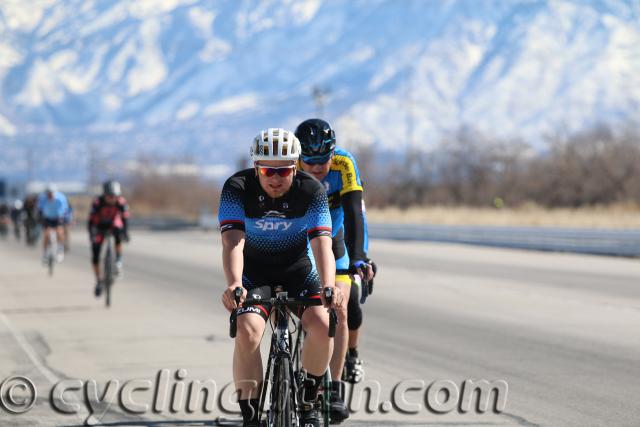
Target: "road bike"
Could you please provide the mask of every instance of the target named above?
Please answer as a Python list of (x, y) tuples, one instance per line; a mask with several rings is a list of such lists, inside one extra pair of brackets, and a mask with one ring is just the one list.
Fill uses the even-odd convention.
[[(294, 331), (290, 329), (292, 310), (304, 307), (322, 305), (320, 297), (300, 299), (289, 298), (287, 293), (276, 288), (276, 297), (268, 299), (247, 299), (242, 303), (242, 307), (247, 307), (253, 305), (269, 304), (272, 308), (270, 322), (272, 329), (272, 335), (265, 377), (261, 386), (258, 410), (258, 419), (262, 420), (264, 414), (267, 427), (297, 427), (301, 425), (301, 412), (303, 403), (301, 383), (296, 380), (296, 375), (293, 368), (294, 356), (291, 345)], [(335, 310), (331, 307), (328, 336), (334, 338), (336, 329), (337, 317)], [(230, 337), (235, 338), (237, 330), (237, 318), (238, 308), (232, 312), (230, 320)], [(323, 291), (327, 304), (331, 303), (333, 296), (333, 289), (326, 287)], [(235, 291), (236, 304), (239, 304), (243, 289), (239, 287)], [(265, 414), (263, 410), (266, 401), (267, 391), (269, 391), (269, 407)]]
[(112, 293), (112, 287), (115, 281), (116, 275), (116, 262), (114, 238), (113, 234), (111, 230), (104, 231), (99, 261), (102, 268), (100, 280), (100, 285), (102, 286), (105, 297), (105, 305), (108, 309), (111, 305)]
[(55, 227), (50, 227), (46, 229), (49, 243), (45, 252), (46, 265), (48, 268), (48, 272), (51, 277), (53, 274), (55, 264), (57, 261), (58, 253), (58, 249), (57, 232)]

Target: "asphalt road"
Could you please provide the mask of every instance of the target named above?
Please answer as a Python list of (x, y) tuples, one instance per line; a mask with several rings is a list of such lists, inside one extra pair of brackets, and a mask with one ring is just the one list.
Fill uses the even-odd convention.
[[(401, 408), (416, 408), (417, 414), (402, 414), (397, 408), (376, 404), (373, 413), (351, 401), (357, 411), (345, 425), (478, 426), (636, 426), (640, 424), (640, 267), (639, 260), (423, 243), (373, 240), (371, 255), (381, 266), (373, 295), (365, 305), (365, 332), (360, 349), (365, 362), (367, 386), (381, 388), (380, 403), (390, 400), (395, 385), (423, 387), (407, 391)], [(40, 250), (0, 240), (0, 382), (4, 392), (0, 408), (0, 425), (80, 426), (93, 413), (89, 423), (113, 426), (181, 426), (231, 424), (237, 415), (224, 413), (221, 408), (236, 409), (226, 401), (231, 373), (232, 340), (228, 337), (228, 316), (218, 300), (224, 283), (220, 259), (220, 240), (217, 232), (135, 232), (125, 257), (125, 276), (114, 288), (114, 306), (108, 310), (92, 294), (93, 283), (86, 236), (75, 234), (71, 253), (50, 279), (40, 261)], [(483, 380), (508, 386), (501, 390), (504, 406), (483, 411), (461, 404), (466, 380)], [(201, 408), (190, 413), (181, 404), (181, 384), (187, 388), (194, 381), (213, 380), (223, 402), (207, 413)], [(38, 392), (33, 407), (24, 414), (11, 414), (6, 408), (12, 401), (28, 405), (30, 396), (27, 388), (15, 385), (15, 375), (30, 378)], [(124, 395), (125, 384), (134, 389), (134, 403), (151, 407), (144, 413), (130, 413), (131, 402), (98, 405), (94, 402)], [(153, 397), (166, 388), (157, 376), (163, 368), (169, 375), (166, 399)], [(446, 385), (453, 387), (449, 395), (434, 391)], [(51, 407), (60, 407), (76, 414), (62, 414)], [(61, 397), (50, 394), (66, 388)], [(437, 394), (440, 401), (424, 400)]]

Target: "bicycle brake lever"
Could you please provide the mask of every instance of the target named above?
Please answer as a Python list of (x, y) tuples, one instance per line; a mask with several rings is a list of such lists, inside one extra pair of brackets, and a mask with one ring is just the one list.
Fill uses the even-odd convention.
[(236, 304), (239, 305), (240, 303), (240, 299), (242, 296), (242, 288), (238, 286), (234, 290), (234, 296)]
[[(230, 320), (230, 327), (229, 334), (231, 338), (235, 338), (237, 333), (237, 308), (231, 313)], [(242, 288), (237, 286), (234, 290), (234, 298), (238, 307), (240, 303), (240, 299), (242, 295)]]
[(231, 338), (235, 338), (236, 337), (237, 329), (237, 310), (235, 310), (231, 313), (230, 320), (230, 325), (229, 334)]

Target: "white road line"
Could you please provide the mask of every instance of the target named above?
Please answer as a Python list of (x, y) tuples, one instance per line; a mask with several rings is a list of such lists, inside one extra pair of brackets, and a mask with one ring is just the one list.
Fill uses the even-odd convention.
[[(21, 332), (15, 328), (9, 318), (0, 310), (0, 319), (28, 357), (32, 363), (45, 378), (53, 385), (59, 382), (60, 378), (58, 377), (40, 361), (35, 350), (32, 347)], [(94, 425), (99, 423), (99, 420), (89, 413), (81, 401), (80, 402), (74, 394), (66, 394), (65, 399), (70, 403), (77, 404), (79, 409), (75, 414), (87, 425)]]

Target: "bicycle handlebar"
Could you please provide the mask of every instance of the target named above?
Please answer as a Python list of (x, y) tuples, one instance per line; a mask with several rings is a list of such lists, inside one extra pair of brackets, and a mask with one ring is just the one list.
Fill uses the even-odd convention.
[[(305, 306), (319, 306), (323, 304), (320, 298), (287, 298), (275, 296), (277, 297), (266, 299), (246, 299), (242, 304), (243, 307), (262, 304), (269, 304), (278, 307), (284, 306), (291, 308)], [(229, 334), (231, 338), (235, 338), (237, 331), (237, 313), (240, 306), (240, 299), (242, 295), (242, 287), (236, 287), (234, 291), (234, 298), (238, 308), (233, 311), (230, 318), (230, 330)], [(334, 309), (330, 307), (329, 316), (329, 326), (328, 337), (335, 337), (337, 321), (338, 323), (337, 315)], [(323, 288), (325, 299), (328, 304), (332, 304), (333, 294), (333, 288)]]

